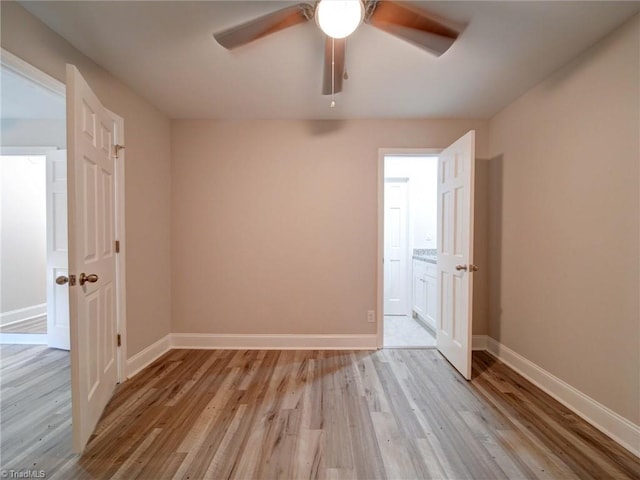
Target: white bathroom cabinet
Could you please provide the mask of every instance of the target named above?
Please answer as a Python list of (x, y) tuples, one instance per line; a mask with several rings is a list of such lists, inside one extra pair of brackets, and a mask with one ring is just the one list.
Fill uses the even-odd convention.
[(419, 317), (424, 322), (435, 330), (436, 326), (437, 303), (437, 268), (435, 264), (413, 259), (413, 310)]

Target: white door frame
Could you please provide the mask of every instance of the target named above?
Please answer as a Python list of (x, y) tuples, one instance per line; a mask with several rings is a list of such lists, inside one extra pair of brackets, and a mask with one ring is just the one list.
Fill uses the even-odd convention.
[[(119, 243), (119, 251), (116, 255), (116, 280), (117, 284), (116, 305), (116, 319), (117, 329), (121, 339), (121, 344), (117, 351), (117, 370), (118, 382), (121, 383), (127, 379), (128, 375), (127, 369), (126, 316), (126, 262), (125, 219), (125, 149), (121, 148), (115, 161), (115, 235)], [(108, 113), (114, 121), (115, 127), (114, 144), (125, 146), (125, 140), (124, 119), (107, 108)]]
[[(116, 234), (120, 242), (120, 252), (116, 258), (117, 327), (122, 339), (122, 345), (116, 352), (118, 367), (118, 381), (122, 382), (127, 378), (126, 365), (126, 313), (125, 270), (126, 266), (125, 245), (125, 187), (124, 150), (120, 150), (119, 157), (116, 161), (115, 195), (116, 199)], [(55, 94), (66, 96), (66, 88), (65, 84), (4, 49), (0, 48), (0, 65)], [(124, 119), (110, 111), (108, 112), (115, 122), (118, 134), (115, 142), (124, 146)], [(22, 145), (2, 146), (3, 152), (31, 151), (35, 148)], [(71, 344), (72, 350), (75, 345)]]
[[(47, 240), (47, 275), (46, 279), (47, 293), (47, 342), (49, 347), (70, 350), (70, 343), (68, 289), (67, 285), (58, 285), (55, 280), (59, 275), (68, 276), (68, 253), (67, 176), (66, 168), (68, 155), (66, 149), (56, 149), (46, 153), (46, 197), (45, 201), (47, 214), (46, 222)], [(60, 239), (59, 234), (64, 234), (64, 240)]]
[(377, 348), (382, 350), (383, 346), (384, 298), (384, 267), (383, 263), (384, 249), (384, 189), (385, 181), (384, 168), (385, 156), (431, 156), (438, 155), (444, 148), (378, 148), (378, 222), (377, 255), (377, 291), (376, 312), (377, 334)]

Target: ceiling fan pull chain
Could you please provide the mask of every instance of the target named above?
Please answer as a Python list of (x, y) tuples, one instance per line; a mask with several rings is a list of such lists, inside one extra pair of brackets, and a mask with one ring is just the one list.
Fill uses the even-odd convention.
[(332, 77), (331, 81), (332, 85), (331, 90), (332, 88), (332, 99), (330, 104), (330, 108), (334, 108), (336, 104), (335, 101), (335, 39), (333, 38), (331, 39), (332, 47), (332, 59), (331, 63), (332, 69), (332, 74), (331, 72)]
[[(344, 80), (348, 80), (349, 78), (346, 63), (345, 61), (343, 77)], [(348, 40), (346, 37), (344, 40), (344, 56), (345, 58), (349, 58), (347, 55), (347, 46)]]
[(336, 39), (332, 38), (332, 103), (331, 107), (335, 106), (335, 40)]

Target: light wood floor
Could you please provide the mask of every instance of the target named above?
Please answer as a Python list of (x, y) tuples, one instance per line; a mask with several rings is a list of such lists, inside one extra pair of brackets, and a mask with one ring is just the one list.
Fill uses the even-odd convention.
[[(68, 359), (64, 353), (39, 347), (2, 347), (2, 468), (46, 470), (47, 478), (201, 479), (244, 478), (250, 479), (299, 478), (373, 479), (428, 478), (476, 479), (525, 478), (640, 478), (640, 461), (486, 353), (474, 353), (474, 380), (466, 383), (435, 350), (384, 350), (376, 352), (330, 351), (214, 351), (174, 350), (118, 388), (82, 458), (69, 454), (70, 438), (68, 380)], [(35, 354), (37, 365), (24, 364), (29, 348)]]
[(25, 320), (18, 322), (13, 323), (9, 325), (0, 326), (0, 333), (17, 333), (40, 334), (47, 334), (47, 321), (46, 317), (40, 318)]

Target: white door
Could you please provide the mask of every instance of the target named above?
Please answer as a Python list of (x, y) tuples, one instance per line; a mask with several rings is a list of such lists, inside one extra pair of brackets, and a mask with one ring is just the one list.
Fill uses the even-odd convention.
[(67, 65), (66, 83), (67, 89), (68, 184), (69, 224), (69, 274), (75, 275), (76, 285), (69, 286), (70, 303), (73, 435), (75, 451), (82, 452), (117, 384), (116, 336), (115, 186), (113, 148), (114, 122), (99, 100), (74, 66)]
[(438, 251), (437, 266), (438, 270), (437, 344), (437, 348), (465, 378), (471, 379), (472, 299), (473, 275), (473, 234), (474, 200), (475, 132), (470, 131), (442, 152), (439, 157), (437, 194), (438, 226)]
[(408, 210), (407, 201), (408, 179), (385, 180), (384, 206), (384, 315), (408, 315), (408, 271), (407, 261), (408, 257), (407, 232), (408, 225), (407, 216)]
[(47, 214), (47, 331), (48, 347), (69, 350), (70, 346), (69, 317), (69, 288), (68, 283), (58, 285), (55, 280), (59, 277), (64, 278), (68, 276), (67, 207), (67, 150), (54, 150), (46, 154), (46, 192)]

